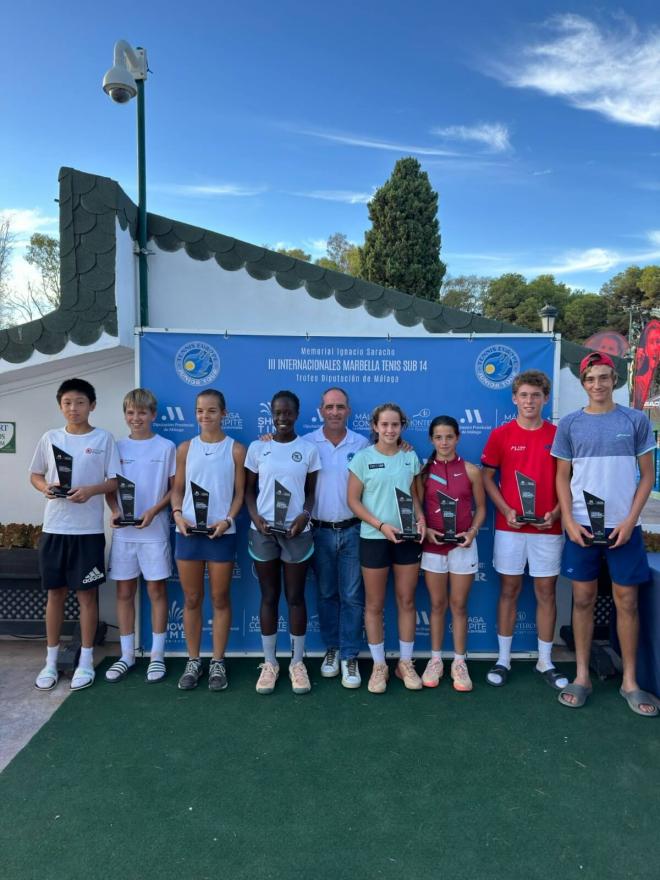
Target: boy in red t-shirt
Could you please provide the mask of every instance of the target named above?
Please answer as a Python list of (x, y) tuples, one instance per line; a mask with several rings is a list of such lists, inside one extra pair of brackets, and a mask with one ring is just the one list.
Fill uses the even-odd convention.
[[(552, 688), (562, 690), (569, 680), (554, 667), (551, 656), (556, 618), (555, 588), (560, 565), (563, 542), (559, 505), (555, 487), (556, 463), (549, 453), (557, 428), (542, 418), (542, 408), (549, 400), (550, 380), (542, 371), (530, 370), (517, 375), (512, 385), (513, 399), (518, 411), (515, 419), (492, 430), (481, 456), (486, 492), (497, 509), (493, 564), (501, 579), (497, 616), (498, 636), (498, 659), (487, 675), (487, 682), (496, 687), (504, 686), (508, 677), (518, 598), (522, 587), (525, 564), (533, 578), (537, 604), (538, 660), (536, 669)], [(516, 518), (523, 513), (517, 475), (532, 479), (536, 485), (535, 514), (542, 520), (537, 523), (521, 523)], [(499, 469), (499, 484), (495, 480), (495, 471)]]

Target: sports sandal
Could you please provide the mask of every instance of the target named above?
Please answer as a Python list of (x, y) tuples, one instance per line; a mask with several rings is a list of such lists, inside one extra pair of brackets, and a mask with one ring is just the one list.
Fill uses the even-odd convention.
[[(563, 705), (569, 708), (580, 708), (584, 706), (592, 692), (592, 688), (575, 683), (570, 683), (558, 694), (558, 701)], [(575, 697), (575, 702), (570, 702), (565, 699), (566, 695), (571, 695)]]
[[(642, 690), (625, 691), (622, 687), (619, 691), (620, 695), (625, 699), (628, 705), (633, 712), (644, 717), (655, 717), (659, 714), (658, 707), (658, 700), (651, 694)], [(649, 705), (653, 707), (653, 712), (645, 712), (641, 709), (641, 705)]]
[(123, 680), (134, 667), (135, 663), (129, 666), (126, 662), (120, 659), (112, 664), (105, 673), (106, 680), (111, 683), (116, 683)]
[(45, 665), (39, 673), (34, 683), (35, 688), (41, 691), (49, 691), (55, 688), (58, 682), (59, 674), (56, 668)]
[(552, 667), (543, 672), (537, 669), (536, 670), (538, 674), (542, 677), (553, 690), (560, 691), (564, 690), (567, 685), (559, 685), (558, 682), (564, 680), (568, 683), (567, 676), (554, 667)]
[(81, 690), (91, 686), (94, 682), (95, 678), (95, 670), (92, 668), (86, 668), (78, 666), (75, 671), (71, 680), (70, 689), (74, 691)]
[(167, 672), (166, 667), (164, 662), (159, 660), (152, 660), (147, 667), (146, 680), (149, 683), (156, 683), (162, 681), (166, 676)]
[[(501, 687), (505, 685), (510, 671), (507, 667), (501, 664), (496, 664), (488, 671), (486, 679), (488, 684), (494, 687)], [(491, 675), (498, 676), (500, 679), (499, 683), (491, 681), (490, 677)]]

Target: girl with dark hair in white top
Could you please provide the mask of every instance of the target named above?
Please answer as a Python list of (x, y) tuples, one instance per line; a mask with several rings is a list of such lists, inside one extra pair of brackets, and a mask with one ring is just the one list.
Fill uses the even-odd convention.
[[(220, 391), (209, 389), (199, 393), (196, 400), (196, 417), (200, 430), (199, 435), (178, 446), (176, 472), (172, 494), (173, 517), (177, 528), (175, 556), (184, 597), (184, 628), (189, 660), (177, 686), (184, 690), (194, 689), (203, 673), (200, 652), (205, 567), (208, 571), (213, 609), (212, 637), (213, 641), (213, 655), (209, 667), (209, 689), (222, 690), (228, 686), (224, 657), (231, 621), (230, 588), (236, 550), (236, 533), (235, 518), (243, 505), (245, 473), (245, 447), (225, 434), (222, 428), (222, 420), (226, 413), (225, 399)], [(212, 532), (208, 535), (190, 534), (188, 530), (196, 523), (191, 486), (194, 482), (209, 493), (207, 523)]]

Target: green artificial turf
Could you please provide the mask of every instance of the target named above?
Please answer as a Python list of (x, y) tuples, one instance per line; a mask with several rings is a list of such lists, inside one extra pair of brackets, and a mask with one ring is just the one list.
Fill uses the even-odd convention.
[(145, 662), (121, 684), (107, 684), (100, 673), (94, 687), (71, 696), (0, 777), (0, 877), (4, 880), (97, 880), (202, 880), (206, 878), (236, 880), (345, 880), (533, 880), (659, 877), (657, 847), (660, 824), (660, 721), (633, 716), (618, 694), (618, 682), (596, 683), (589, 704), (579, 711), (563, 708), (529, 663), (515, 663), (507, 687), (496, 689), (483, 682), (489, 664), (470, 662), (475, 688), (471, 694), (456, 694), (446, 679), (438, 689), (410, 693), (394, 678), (384, 696), (369, 695), (365, 680), (371, 664), (362, 661), (363, 687), (352, 692), (318, 675), (319, 659), (310, 660), (312, 694), (292, 696), (285, 664), (274, 696), (256, 695), (257, 660), (229, 660), (230, 688), (221, 694), (208, 692), (205, 678), (195, 692), (175, 689), (182, 661), (169, 661), (170, 676), (162, 685), (145, 684)]

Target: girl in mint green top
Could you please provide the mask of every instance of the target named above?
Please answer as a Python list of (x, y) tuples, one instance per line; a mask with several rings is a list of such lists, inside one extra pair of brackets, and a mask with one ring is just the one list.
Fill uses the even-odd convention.
[[(358, 452), (349, 464), (348, 505), (361, 522), (360, 559), (365, 589), (365, 627), (374, 665), (368, 688), (371, 693), (382, 693), (386, 689), (389, 672), (385, 659), (383, 616), (388, 578), (392, 570), (397, 604), (400, 658), (395, 672), (408, 689), (421, 690), (422, 683), (414, 668), (413, 654), (416, 617), (414, 598), (418, 577), (421, 546), (425, 531), (423, 508), (417, 496), (415, 476), (420, 472), (420, 462), (415, 452), (401, 450), (401, 433), (408, 420), (398, 404), (386, 403), (373, 410), (371, 424), (376, 440), (375, 444)], [(396, 489), (411, 494), (420, 542), (401, 539)]]

